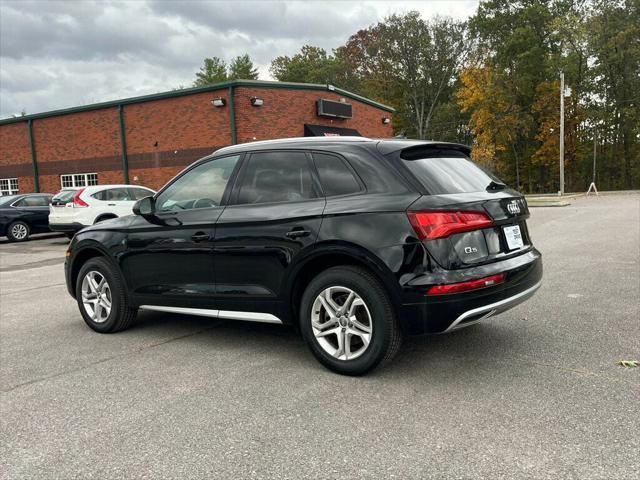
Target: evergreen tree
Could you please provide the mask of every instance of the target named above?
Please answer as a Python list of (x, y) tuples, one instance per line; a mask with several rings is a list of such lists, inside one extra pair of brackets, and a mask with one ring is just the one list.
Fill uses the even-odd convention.
[(226, 81), (228, 78), (226, 70), (226, 65), (224, 61), (218, 57), (214, 57), (210, 58), (205, 58), (204, 63), (199, 72), (196, 73), (196, 79), (193, 83), (194, 87), (198, 87), (210, 85)]
[(233, 59), (229, 67), (228, 79), (231, 80), (241, 79), (254, 80), (258, 79), (258, 70), (254, 66), (248, 54), (244, 54)]

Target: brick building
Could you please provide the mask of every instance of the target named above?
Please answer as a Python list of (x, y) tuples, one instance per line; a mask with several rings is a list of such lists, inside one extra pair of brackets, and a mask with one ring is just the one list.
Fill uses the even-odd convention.
[(174, 91), (0, 120), (0, 193), (57, 192), (63, 186), (82, 186), (88, 184), (131, 183), (158, 189), (187, 165), (223, 146), (257, 140), (328, 134), (358, 134), (371, 137), (388, 137), (392, 136), (391, 117), (393, 109), (352, 93), (327, 85), (320, 85), (238, 80), (205, 87)]

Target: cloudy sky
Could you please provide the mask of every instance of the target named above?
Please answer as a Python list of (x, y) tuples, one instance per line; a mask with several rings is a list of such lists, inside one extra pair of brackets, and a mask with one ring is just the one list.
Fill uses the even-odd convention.
[(343, 44), (350, 35), (391, 13), (418, 9), (425, 18), (442, 14), (463, 20), (473, 14), (478, 0), (382, 1), (291, 1), (277, 2), (132, 0), (128, 1), (108, 1), (0, 0), (0, 118), (24, 111), (31, 113), (169, 90), (180, 85), (189, 86), (204, 57), (218, 56), (228, 60), (239, 54), (248, 53), (259, 68), (261, 79), (270, 79), (268, 68), (271, 60), (278, 55), (293, 55), (304, 44), (317, 45), (329, 50)]

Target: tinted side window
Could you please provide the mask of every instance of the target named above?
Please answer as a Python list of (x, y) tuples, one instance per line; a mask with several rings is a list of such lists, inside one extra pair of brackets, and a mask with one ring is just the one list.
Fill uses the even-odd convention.
[(129, 201), (134, 200), (127, 188), (117, 188), (108, 190), (107, 196), (107, 200), (116, 202), (121, 201)]
[(228, 182), (240, 157), (236, 155), (217, 159), (204, 163), (192, 169), (178, 179), (159, 195), (156, 201), (157, 208), (159, 212), (177, 211), (190, 209), (215, 207), (220, 204)]
[(16, 204), (16, 206), (25, 207), (48, 206), (49, 202), (48, 197), (40, 196), (34, 196), (32, 197), (26, 197)]
[(72, 200), (76, 193), (77, 193), (76, 190), (63, 190), (54, 196), (52, 200), (56, 201), (59, 204), (63, 204), (68, 202), (68, 201)]
[(93, 197), (99, 200), (106, 201), (114, 202), (125, 201), (129, 201), (133, 200), (133, 199), (127, 188), (114, 188), (103, 190), (94, 194)]
[(284, 151), (277, 152), (266, 152), (252, 154), (246, 167), (239, 186), (237, 204), (249, 204), (279, 202), (291, 202), (314, 198), (317, 196), (313, 188), (312, 178), (307, 157), (304, 152)]
[(98, 200), (102, 201), (106, 201), (107, 199), (107, 191), (105, 190), (97, 192), (96, 193), (92, 195), (92, 197)]
[(148, 190), (140, 188), (131, 188), (128, 190), (132, 193), (131, 194), (135, 200), (139, 200), (146, 197), (151, 196), (155, 193)]
[(357, 193), (361, 191), (362, 189), (353, 173), (344, 160), (336, 156), (327, 154), (314, 153), (313, 156), (323, 189), (326, 196), (336, 196)]

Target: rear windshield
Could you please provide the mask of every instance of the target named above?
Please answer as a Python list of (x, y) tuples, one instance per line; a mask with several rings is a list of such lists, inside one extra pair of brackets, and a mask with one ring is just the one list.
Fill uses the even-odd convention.
[(74, 196), (77, 192), (76, 190), (65, 190), (60, 192), (53, 197), (53, 200), (57, 201), (62, 202), (70, 201)]
[(16, 200), (22, 196), (19, 195), (12, 195), (8, 196), (0, 196), (0, 206), (6, 206), (12, 203)]
[(405, 151), (400, 154), (401, 160), (404, 164), (422, 185), (429, 194), (452, 194), (485, 191), (492, 181), (500, 182), (497, 178), (485, 171), (475, 164), (463, 153), (455, 150), (435, 149), (422, 149), (418, 151), (414, 150)]

